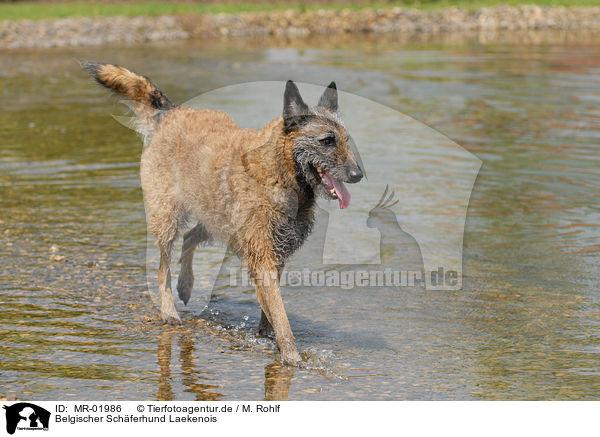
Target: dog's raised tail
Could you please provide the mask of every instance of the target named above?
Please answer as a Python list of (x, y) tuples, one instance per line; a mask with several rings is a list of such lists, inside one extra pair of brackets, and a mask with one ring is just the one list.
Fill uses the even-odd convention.
[(129, 99), (159, 110), (167, 110), (176, 107), (162, 91), (155, 86), (147, 77), (137, 74), (121, 66), (106, 63), (90, 62), (85, 62), (81, 64), (83, 69), (91, 74), (99, 84), (116, 92)]

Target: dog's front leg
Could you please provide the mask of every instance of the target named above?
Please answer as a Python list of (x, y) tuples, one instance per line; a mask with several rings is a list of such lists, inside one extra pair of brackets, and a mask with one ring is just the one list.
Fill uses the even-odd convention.
[(256, 285), (257, 298), (266, 317), (275, 331), (277, 343), (281, 353), (282, 359), (285, 363), (294, 365), (302, 360), (297, 350), (292, 332), (284, 306), (280, 291), (277, 270), (271, 270), (263, 269), (257, 271), (254, 276)]

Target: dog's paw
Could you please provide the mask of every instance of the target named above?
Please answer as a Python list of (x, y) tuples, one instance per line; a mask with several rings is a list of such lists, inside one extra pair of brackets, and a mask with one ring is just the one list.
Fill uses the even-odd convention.
[(162, 319), (164, 324), (173, 325), (180, 325), (183, 323), (182, 322), (179, 316), (175, 316), (169, 315), (171, 316), (163, 316)]
[(273, 337), (274, 333), (274, 332), (273, 328), (269, 325), (270, 326), (259, 326), (258, 331), (258, 335), (262, 337), (269, 337), (269, 338)]
[(300, 355), (297, 350), (294, 348), (293, 349), (289, 349), (281, 352), (282, 362), (287, 365), (294, 366), (299, 366), (302, 361), (302, 359)]
[(180, 274), (178, 278), (177, 286), (177, 290), (179, 298), (186, 306), (190, 298), (194, 281), (194, 276), (191, 274)]

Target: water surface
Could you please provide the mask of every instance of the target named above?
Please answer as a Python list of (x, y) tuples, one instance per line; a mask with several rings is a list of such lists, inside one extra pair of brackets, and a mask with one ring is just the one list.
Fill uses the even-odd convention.
[[(528, 38), (526, 44), (461, 39), (414, 41), (360, 38), (336, 41), (310, 40), (298, 44), (177, 42), (137, 47), (2, 52), (0, 56), (0, 145), (0, 362), (1, 392), (25, 399), (199, 399), (385, 400), (424, 399), (598, 399), (600, 391), (600, 298), (599, 159), (600, 45), (592, 38), (554, 38), (550, 43)], [(75, 61), (83, 58), (124, 64), (153, 78), (174, 101), (183, 102), (203, 92), (242, 82), (293, 79), (322, 85), (336, 79), (339, 88), (389, 106), (441, 132), (483, 161), (470, 202), (464, 234), (463, 287), (459, 291), (401, 290), (390, 288), (284, 288), (284, 297), (299, 348), (307, 359), (306, 368), (292, 369), (280, 366), (274, 342), (256, 335), (259, 309), (251, 289), (218, 287), (206, 311), (200, 303), (181, 309), (185, 324), (181, 327), (162, 326), (146, 288), (146, 230), (139, 176), (140, 139), (109, 116), (124, 110), (81, 72)], [(208, 287), (196, 271), (196, 288)], [(365, 206), (350, 207), (356, 213)]]

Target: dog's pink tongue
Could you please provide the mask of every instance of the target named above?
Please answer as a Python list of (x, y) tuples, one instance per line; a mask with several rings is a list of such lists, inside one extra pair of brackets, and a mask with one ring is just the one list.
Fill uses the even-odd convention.
[(350, 205), (351, 196), (349, 192), (346, 188), (343, 182), (337, 180), (330, 176), (328, 172), (324, 172), (323, 177), (331, 187), (332, 185), (339, 200), (340, 209), (344, 209)]

